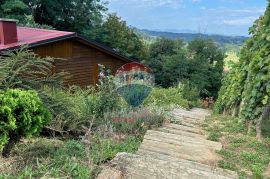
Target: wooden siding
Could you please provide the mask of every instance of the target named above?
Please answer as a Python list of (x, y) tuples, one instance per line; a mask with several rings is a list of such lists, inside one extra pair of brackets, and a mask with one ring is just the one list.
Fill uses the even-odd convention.
[(78, 85), (84, 87), (91, 85), (96, 85), (98, 78), (98, 64), (104, 65), (112, 70), (113, 74), (115, 73), (117, 69), (126, 63), (125, 61), (118, 59), (99, 50), (82, 43), (78, 41), (72, 40), (65, 40), (67, 41), (58, 42), (34, 48), (34, 52), (43, 57), (49, 56), (57, 58), (62, 58), (65, 60), (56, 60), (55, 65), (55, 70), (53, 71), (59, 72), (64, 71), (69, 73), (70, 75), (65, 84), (72, 85)]
[(42, 57), (51, 56), (51, 57), (60, 58), (70, 58), (72, 55), (72, 41), (63, 41), (61, 42), (57, 42), (50, 44), (45, 45), (37, 47), (36, 47), (33, 49), (35, 53)]

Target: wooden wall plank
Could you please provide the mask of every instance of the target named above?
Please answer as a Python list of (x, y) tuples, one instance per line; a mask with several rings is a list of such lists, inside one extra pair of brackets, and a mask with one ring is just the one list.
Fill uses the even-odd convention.
[(42, 57), (50, 56), (57, 58), (63, 58), (66, 60), (61, 60), (57, 59), (55, 62), (55, 67), (54, 71), (59, 72), (64, 71), (70, 73), (70, 78), (66, 80), (66, 84), (71, 85), (78, 85), (84, 87), (97, 84), (98, 78), (98, 64), (102, 64), (111, 69), (114, 74), (118, 68), (127, 63), (122, 60), (114, 57), (82, 43), (74, 40), (65, 40), (67, 41), (58, 42), (51, 44), (41, 46), (33, 49), (35, 53)]

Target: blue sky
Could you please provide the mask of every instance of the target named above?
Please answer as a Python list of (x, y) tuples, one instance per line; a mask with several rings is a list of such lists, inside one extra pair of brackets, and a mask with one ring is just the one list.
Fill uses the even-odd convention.
[(267, 0), (107, 0), (109, 3), (109, 12), (115, 12), (130, 25), (141, 29), (160, 30), (165, 30), (177, 32), (177, 31), (185, 29), (203, 33), (231, 35), (248, 35), (248, 28), (252, 25), (254, 20), (264, 13), (267, 5)]

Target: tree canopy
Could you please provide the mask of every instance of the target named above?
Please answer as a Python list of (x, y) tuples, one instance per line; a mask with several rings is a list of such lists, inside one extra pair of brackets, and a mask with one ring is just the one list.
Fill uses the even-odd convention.
[(197, 88), (200, 92), (201, 97), (211, 96), (216, 97), (221, 84), (222, 75), (223, 71), (223, 61), (225, 57), (224, 53), (213, 41), (209, 40), (200, 39), (196, 39), (187, 44), (186, 45), (183, 41), (177, 40), (178, 41), (161, 38), (154, 43), (150, 46), (149, 55), (149, 59), (145, 63), (150, 66), (153, 70), (155, 74), (157, 84), (163, 87), (168, 87), (176, 85), (180, 82), (188, 81)]
[(145, 58), (146, 52), (145, 44), (140, 36), (136, 34), (135, 30), (127, 25), (128, 24), (115, 14), (109, 14), (105, 21), (102, 25), (102, 29), (100, 33), (101, 34), (99, 38), (97, 40), (124, 54), (124, 55), (137, 59), (141, 60)]

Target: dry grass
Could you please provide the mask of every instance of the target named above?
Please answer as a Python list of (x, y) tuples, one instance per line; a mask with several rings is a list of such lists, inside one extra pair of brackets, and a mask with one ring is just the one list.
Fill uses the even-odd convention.
[(49, 155), (49, 151), (54, 151), (54, 150), (63, 146), (63, 141), (55, 139), (39, 138), (29, 140), (25, 139), (21, 140), (19, 144), (16, 145), (12, 151), (11, 156), (7, 158), (0, 158), (0, 173), (7, 173), (13, 175), (18, 173), (26, 167), (24, 166), (32, 166), (36, 165), (39, 159), (37, 159), (41, 156)]

